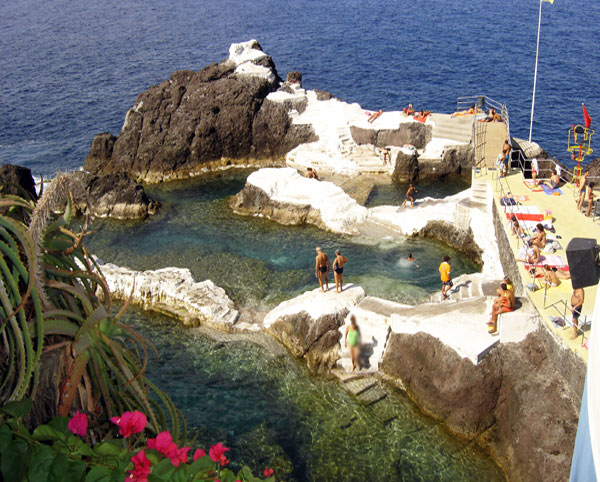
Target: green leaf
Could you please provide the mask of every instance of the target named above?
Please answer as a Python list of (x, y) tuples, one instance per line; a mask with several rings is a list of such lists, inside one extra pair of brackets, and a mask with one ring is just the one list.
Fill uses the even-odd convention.
[(253, 475), (251, 470), (248, 466), (244, 466), (238, 473), (237, 478), (242, 481), (245, 482), (253, 482), (261, 480)]
[(30, 411), (32, 407), (32, 400), (28, 398), (18, 401), (14, 401), (8, 402), (0, 408), (0, 412), (7, 414), (15, 418), (24, 418)]
[(62, 480), (65, 482), (71, 482), (69, 481), (78, 482), (82, 480), (87, 467), (86, 466), (85, 462), (77, 460), (68, 460), (67, 470)]
[(25, 477), (27, 470), (29, 454), (29, 447), (27, 443), (20, 439), (15, 439), (10, 442), (2, 453), (2, 458), (0, 466), (4, 482), (21, 482)]
[(127, 449), (123, 447), (119, 441), (113, 440), (103, 442), (95, 446), (93, 450), (97, 455), (102, 456), (110, 456), (117, 457), (126, 453)]
[(90, 457), (94, 457), (95, 455), (94, 450), (87, 444), (79, 439), (76, 439), (77, 441), (75, 445), (76, 449), (73, 453), (73, 455), (78, 455)]
[(232, 471), (228, 469), (225, 469), (221, 471), (221, 475), (219, 479), (222, 482), (234, 482), (238, 479)]
[(94, 467), (89, 472), (86, 477), (85, 482), (109, 482), (111, 474), (111, 470), (105, 467)]
[(208, 455), (198, 459), (191, 464), (191, 474), (201, 473), (206, 476), (210, 470), (215, 470), (215, 463), (211, 461), (210, 457)]
[(11, 442), (12, 438), (12, 433), (8, 425), (4, 424), (0, 426), (0, 454), (2, 454), (9, 443)]
[(66, 482), (64, 475), (67, 469), (68, 461), (65, 454), (58, 452), (52, 462), (48, 475), (48, 482)]
[(49, 471), (51, 465), (55, 455), (51, 448), (45, 444), (37, 447), (33, 453), (31, 460), (33, 460), (29, 467), (28, 476), (29, 482), (44, 482), (48, 479)]
[(164, 478), (164, 480), (170, 480), (171, 473), (175, 472), (175, 468), (169, 458), (164, 458), (166, 459), (161, 460), (158, 464), (152, 467), (152, 474)]
[(120, 468), (116, 468), (112, 470), (110, 477), (110, 482), (123, 482), (124, 478), (124, 475), (128, 475), (129, 474), (125, 474), (125, 470)]
[(35, 440), (42, 441), (46, 441), (65, 440), (66, 438), (64, 434), (49, 425), (40, 425), (33, 432), (32, 436)]
[(68, 427), (69, 418), (62, 416), (57, 416), (48, 423), (48, 425), (59, 433), (66, 435), (70, 435), (72, 434)]
[(190, 466), (186, 464), (180, 464), (175, 470), (169, 478), (169, 482), (187, 482), (189, 478)]

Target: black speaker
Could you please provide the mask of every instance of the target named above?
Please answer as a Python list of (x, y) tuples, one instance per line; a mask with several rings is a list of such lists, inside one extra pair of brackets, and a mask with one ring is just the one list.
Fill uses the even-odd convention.
[(568, 244), (566, 251), (567, 260), (570, 272), (572, 285), (574, 289), (596, 285), (600, 279), (599, 247), (595, 239), (581, 238), (573, 238)]

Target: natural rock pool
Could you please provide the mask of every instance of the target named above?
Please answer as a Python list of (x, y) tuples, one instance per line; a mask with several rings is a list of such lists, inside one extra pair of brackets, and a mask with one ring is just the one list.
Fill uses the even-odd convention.
[[(417, 303), (439, 288), (438, 266), (445, 254), (451, 255), (453, 275), (477, 271), (477, 266), (458, 252), (435, 241), (420, 238), (406, 239), (359, 240), (326, 232), (311, 226), (294, 227), (281, 225), (264, 219), (233, 215), (227, 204), (227, 197), (235, 194), (242, 189), (249, 171), (238, 170), (186, 181), (166, 183), (147, 187), (148, 194), (163, 203), (159, 213), (141, 222), (94, 221), (93, 228), (98, 231), (87, 239), (90, 250), (105, 261), (139, 270), (172, 266), (189, 268), (198, 281), (210, 279), (223, 288), (238, 304), (260, 308), (269, 308), (282, 301), (318, 285), (314, 275), (315, 246), (321, 246), (333, 260), (335, 249), (340, 249), (349, 260), (344, 273), (344, 281), (361, 285), (368, 294), (406, 303)], [(374, 190), (374, 197), (393, 200), (404, 194), (404, 186), (391, 184)], [(438, 193), (452, 193), (452, 185), (437, 187)], [(410, 251), (417, 260), (416, 265), (404, 261)], [(436, 188), (426, 187), (429, 193)]]
[[(499, 467), (473, 444), (451, 436), (441, 426), (423, 415), (399, 389), (383, 385), (389, 396), (366, 408), (337, 381), (314, 377), (268, 334), (230, 335), (202, 328), (189, 329), (167, 317), (130, 308), (125, 321), (134, 324), (156, 346), (161, 358), (150, 361), (148, 375), (171, 396), (186, 417), (191, 431), (200, 430), (197, 445), (206, 447), (219, 441), (232, 448), (233, 469), (248, 463), (257, 474), (267, 465), (275, 467), (277, 480), (318, 481), (417, 480), (504, 480)], [(249, 171), (236, 171), (200, 179), (152, 186), (147, 191), (163, 204), (159, 214), (141, 222), (94, 221), (92, 228), (97, 230), (88, 240), (89, 249), (106, 261), (140, 270), (170, 266), (189, 267), (197, 280), (211, 279), (226, 290), (238, 304), (265, 309), (317, 285), (314, 275), (314, 246), (321, 245), (331, 256), (338, 247), (350, 260), (345, 271), (345, 281), (361, 284), (369, 294), (415, 304), (439, 288), (438, 265), (444, 254), (450, 254), (455, 275), (476, 270), (476, 266), (457, 252), (437, 242), (421, 239), (383, 240), (364, 242), (324, 232), (312, 227), (285, 227), (266, 220), (232, 215), (226, 200), (242, 188)], [(417, 259), (418, 267), (403, 260), (410, 251)]]

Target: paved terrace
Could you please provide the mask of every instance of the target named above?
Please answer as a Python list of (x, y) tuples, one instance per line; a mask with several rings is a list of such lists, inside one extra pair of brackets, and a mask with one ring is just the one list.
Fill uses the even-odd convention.
[[(593, 222), (592, 217), (587, 218), (584, 213), (577, 210), (576, 199), (572, 184), (567, 184), (561, 187), (561, 196), (549, 195), (544, 192), (533, 192), (525, 183), (521, 171), (517, 169), (512, 171), (502, 182), (502, 190), (507, 189), (520, 204), (544, 214), (547, 209), (551, 210), (554, 222), (555, 234), (547, 231), (549, 239), (555, 239), (557, 234), (561, 237), (557, 240), (562, 247), (553, 254), (560, 256), (566, 265), (566, 248), (570, 240), (576, 237), (600, 239), (600, 221)], [(541, 288), (534, 292), (525, 289), (526, 294), (535, 306), (550, 331), (560, 338), (587, 363), (589, 350), (583, 344), (581, 330), (576, 340), (571, 340), (572, 329), (567, 323), (564, 327), (556, 327), (549, 318), (563, 315), (565, 307), (563, 300), (567, 303), (566, 320), (570, 323), (570, 298), (572, 290), (571, 280), (562, 280), (558, 287), (550, 287), (545, 291), (543, 280), (538, 278), (537, 283)], [(511, 232), (504, 214), (508, 209), (500, 204), (501, 189), (495, 170), (489, 170), (484, 175), (478, 175), (477, 180), (489, 182), (494, 194), (494, 202), (503, 219), (503, 225), (516, 259), (521, 244)], [(580, 320), (580, 326), (586, 315), (590, 321), (595, 306), (597, 286), (585, 288), (585, 299)], [(524, 284), (532, 282), (531, 275), (527, 272), (524, 263), (518, 262), (520, 274)], [(585, 340), (589, 337), (589, 325), (584, 332)], [(560, 307), (558, 311), (553, 305)], [(534, 226), (537, 221), (530, 224)]]

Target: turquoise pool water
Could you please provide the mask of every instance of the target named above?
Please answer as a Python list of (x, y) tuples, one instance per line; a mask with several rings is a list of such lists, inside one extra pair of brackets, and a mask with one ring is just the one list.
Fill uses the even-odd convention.
[[(193, 180), (168, 183), (148, 187), (149, 194), (163, 204), (159, 213), (141, 222), (94, 221), (93, 227), (98, 231), (86, 240), (90, 250), (105, 261), (136, 269), (155, 269), (170, 266), (189, 268), (197, 280), (210, 279), (225, 289), (236, 302), (253, 307), (266, 308), (318, 285), (314, 275), (314, 247), (321, 246), (332, 258), (337, 248), (350, 260), (344, 270), (344, 281), (360, 284), (370, 294), (402, 302), (417, 303), (439, 288), (438, 266), (445, 254), (451, 255), (454, 275), (478, 270), (473, 263), (457, 252), (437, 242), (424, 239), (387, 239), (364, 245), (348, 237), (325, 232), (310, 226), (287, 227), (264, 219), (233, 215), (227, 203), (228, 197), (240, 191), (249, 172), (239, 170)], [(404, 260), (410, 251), (417, 260), (415, 265)]]
[[(384, 205), (400, 205), (404, 202), (406, 193), (409, 187), (409, 183), (393, 182), (383, 184), (379, 184), (374, 187), (366, 203), (366, 207), (372, 207)], [(416, 195), (416, 202), (426, 197), (441, 198), (458, 193), (470, 187), (470, 183), (466, 180), (461, 178), (437, 181), (436, 182), (418, 183), (414, 185), (418, 191)]]
[[(130, 308), (126, 316), (159, 350), (160, 360), (152, 359), (148, 368), (148, 375), (165, 389), (182, 410), (192, 431), (200, 430), (195, 447), (206, 447), (219, 441), (231, 448), (230, 456), (233, 470), (248, 464), (255, 473), (261, 473), (265, 466), (274, 467), (277, 480), (326, 482), (333, 481), (504, 481), (502, 473), (492, 460), (473, 445), (451, 436), (438, 424), (420, 414), (411, 401), (397, 389), (386, 387), (389, 396), (370, 407), (363, 406), (336, 381), (312, 377), (305, 368), (281, 348), (269, 349), (274, 342), (266, 335), (256, 335), (224, 342), (218, 340), (222, 333), (212, 332), (218, 339), (211, 339), (203, 329), (186, 329), (172, 319)], [(382, 423), (381, 411), (392, 420)]]

